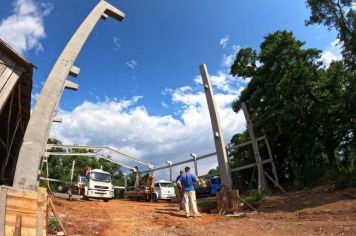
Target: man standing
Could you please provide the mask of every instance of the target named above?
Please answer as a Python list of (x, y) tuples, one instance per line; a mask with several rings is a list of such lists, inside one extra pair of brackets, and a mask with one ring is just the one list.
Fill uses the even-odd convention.
[(177, 182), (177, 185), (183, 188), (184, 192), (184, 199), (186, 216), (188, 219), (190, 213), (189, 208), (189, 202), (191, 205), (194, 213), (194, 217), (200, 217), (200, 215), (197, 209), (196, 198), (195, 190), (194, 185), (195, 182), (198, 181), (197, 177), (190, 173), (190, 169), (191, 168), (187, 167), (185, 169), (185, 173), (181, 175)]
[[(177, 183), (178, 192), (179, 196), (180, 207), (180, 211), (184, 211), (184, 191), (182, 187), (182, 185), (178, 185)], [(185, 170), (180, 170), (180, 174), (179, 175), (176, 179), (176, 182), (178, 182), (179, 178), (183, 175), (184, 171)]]

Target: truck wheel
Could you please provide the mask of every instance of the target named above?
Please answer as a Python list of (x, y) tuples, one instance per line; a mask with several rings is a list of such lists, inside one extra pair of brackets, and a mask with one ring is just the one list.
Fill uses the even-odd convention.
[(167, 199), (167, 202), (172, 202), (172, 199)]
[(152, 200), (153, 202), (157, 202), (158, 201), (157, 196), (156, 194), (152, 194)]
[(104, 202), (109, 202), (109, 199), (103, 199)]
[(83, 195), (82, 199), (87, 201), (88, 200), (90, 199), (86, 196), (84, 195)]

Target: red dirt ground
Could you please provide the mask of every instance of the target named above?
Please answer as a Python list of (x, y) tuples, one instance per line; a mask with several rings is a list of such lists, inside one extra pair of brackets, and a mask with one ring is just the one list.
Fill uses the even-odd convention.
[(180, 235), (184, 236), (193, 235), (287, 235), (356, 235), (356, 189), (349, 189), (341, 191), (335, 191), (334, 186), (328, 185), (306, 191), (295, 192), (272, 197), (258, 205), (258, 213), (247, 213), (244, 218), (230, 217), (202, 213), (202, 217), (186, 219), (183, 214), (178, 212), (176, 203), (165, 203), (135, 202), (123, 200), (113, 200), (108, 203), (100, 201), (69, 201), (56, 199), (55, 203), (70, 234), (83, 235)]

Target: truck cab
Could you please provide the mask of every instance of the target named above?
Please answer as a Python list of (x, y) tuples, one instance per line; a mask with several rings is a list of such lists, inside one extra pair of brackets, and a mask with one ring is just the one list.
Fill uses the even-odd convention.
[(221, 180), (219, 176), (215, 176), (210, 178), (210, 196), (216, 196), (217, 192), (219, 192), (222, 188)]
[(160, 180), (154, 183), (154, 190), (152, 194), (152, 199), (153, 201), (162, 200), (172, 201), (176, 196), (174, 187), (171, 181)]
[(87, 200), (90, 198), (102, 199), (106, 202), (113, 198), (114, 194), (114, 189), (111, 180), (111, 176), (109, 172), (106, 172), (100, 169), (92, 169), (94, 170), (89, 170), (86, 174), (85, 184), (85, 188), (84, 192), (83, 199)]

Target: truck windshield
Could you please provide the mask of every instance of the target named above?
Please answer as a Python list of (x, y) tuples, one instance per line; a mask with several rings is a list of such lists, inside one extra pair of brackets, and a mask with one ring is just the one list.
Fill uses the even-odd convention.
[(110, 182), (111, 182), (111, 176), (109, 174), (97, 172), (91, 172), (90, 177), (90, 179), (97, 181)]
[(220, 178), (214, 178), (212, 179), (211, 180), (211, 184), (220, 184)]
[(160, 183), (160, 187), (173, 187), (172, 183)]

